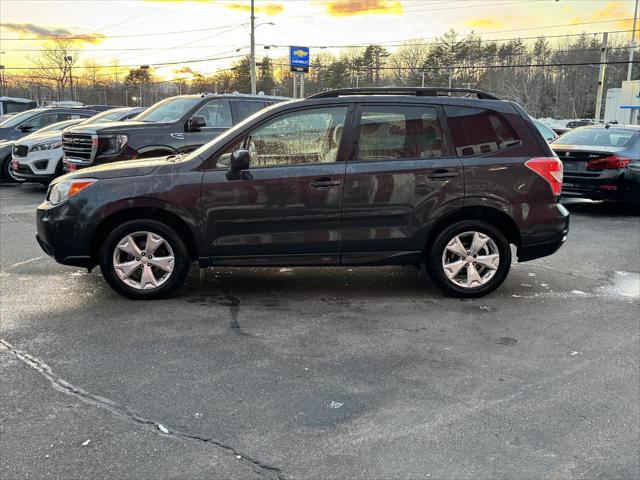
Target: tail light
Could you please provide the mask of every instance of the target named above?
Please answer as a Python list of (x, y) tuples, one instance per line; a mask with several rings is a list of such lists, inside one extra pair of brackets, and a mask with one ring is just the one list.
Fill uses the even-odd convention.
[(588, 161), (586, 166), (587, 170), (603, 170), (622, 169), (632, 161), (629, 158), (612, 155), (604, 158)]
[(541, 176), (548, 182), (551, 187), (554, 196), (559, 196), (561, 193), (563, 177), (563, 166), (561, 161), (556, 157), (540, 157), (536, 158), (533, 158), (525, 162), (525, 166)]

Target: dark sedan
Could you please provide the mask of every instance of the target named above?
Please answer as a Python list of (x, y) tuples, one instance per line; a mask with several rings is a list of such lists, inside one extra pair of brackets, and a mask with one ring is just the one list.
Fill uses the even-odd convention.
[(564, 169), (564, 181), (561, 194), (566, 197), (579, 197), (597, 200), (605, 200), (629, 203), (640, 203), (640, 178), (637, 174), (640, 163), (640, 126), (596, 125), (580, 128), (566, 133), (554, 141), (551, 146), (563, 163)]

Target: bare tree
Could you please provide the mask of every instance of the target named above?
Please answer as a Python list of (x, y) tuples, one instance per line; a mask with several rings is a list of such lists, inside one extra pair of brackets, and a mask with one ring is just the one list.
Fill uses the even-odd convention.
[[(57, 99), (61, 100), (64, 96), (65, 89), (67, 85), (72, 85), (72, 69), (78, 60), (77, 50), (72, 49), (74, 41), (63, 37), (57, 37), (46, 44), (37, 57), (31, 59), (35, 69), (33, 74), (49, 80), (55, 84), (57, 92)], [(70, 88), (71, 98), (73, 100), (73, 92)]]

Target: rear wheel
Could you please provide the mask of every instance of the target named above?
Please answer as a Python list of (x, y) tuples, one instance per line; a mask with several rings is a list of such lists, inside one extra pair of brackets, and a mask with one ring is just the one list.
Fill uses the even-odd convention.
[(2, 164), (2, 174), (4, 178), (7, 182), (14, 183), (24, 183), (25, 181), (24, 179), (18, 178), (15, 175), (12, 168), (12, 160), (11, 156), (7, 156), (4, 160)]
[(457, 222), (444, 229), (436, 238), (427, 254), (427, 270), (432, 281), (441, 289), (451, 295), (461, 297), (479, 297), (487, 294), (498, 288), (505, 280), (509, 271), (511, 262), (511, 252), (509, 243), (501, 232), (491, 224), (477, 220), (467, 220)]
[(134, 299), (149, 299), (164, 298), (181, 286), (189, 270), (190, 262), (186, 248), (182, 240), (175, 231), (163, 223), (153, 220), (135, 220), (127, 222), (113, 230), (104, 241), (100, 253), (100, 266), (103, 275), (112, 288), (122, 295)]

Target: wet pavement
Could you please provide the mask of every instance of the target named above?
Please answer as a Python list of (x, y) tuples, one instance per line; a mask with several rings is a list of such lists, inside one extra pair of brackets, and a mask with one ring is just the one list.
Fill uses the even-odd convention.
[(34, 209), (45, 192), (39, 186), (1, 186), (0, 190), (1, 394), (0, 470), (3, 478), (190, 478), (441, 478), (639, 478), (639, 470), (640, 217), (629, 209), (589, 202), (571, 202), (572, 228), (568, 242), (555, 256), (515, 265), (503, 288), (477, 301), (446, 298), (412, 268), (282, 268), (192, 270), (186, 285), (170, 300), (134, 303), (111, 292), (98, 273), (58, 265), (40, 251), (34, 239)]

